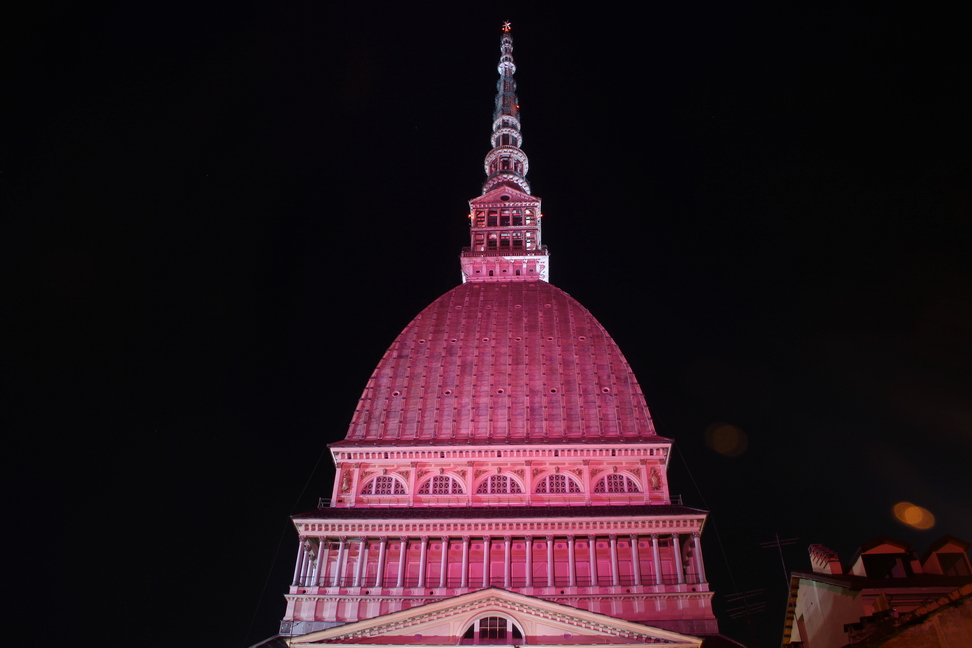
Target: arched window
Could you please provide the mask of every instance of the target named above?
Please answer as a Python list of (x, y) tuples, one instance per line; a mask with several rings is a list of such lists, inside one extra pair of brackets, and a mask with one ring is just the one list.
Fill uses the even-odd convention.
[(361, 492), (362, 495), (405, 495), (406, 491), (403, 483), (394, 477), (385, 475), (377, 477), (366, 483)]
[(597, 482), (594, 489), (594, 493), (640, 493), (641, 490), (636, 482), (627, 476), (619, 473), (614, 473), (606, 476)]
[(516, 481), (505, 475), (492, 475), (487, 479), (480, 483), (477, 489), (477, 494), (505, 494), (522, 493), (522, 489)]
[(461, 643), (465, 645), (516, 644), (523, 643), (523, 634), (518, 625), (505, 617), (492, 616), (478, 619), (471, 625), (467, 629), (463, 635)]
[(552, 474), (540, 480), (537, 484), (535, 491), (536, 493), (565, 494), (582, 493), (580, 485), (574, 479), (563, 474)]
[(452, 477), (447, 475), (437, 475), (423, 483), (418, 492), (419, 494), (430, 495), (442, 495), (463, 494), (464, 492), (462, 485), (459, 481)]

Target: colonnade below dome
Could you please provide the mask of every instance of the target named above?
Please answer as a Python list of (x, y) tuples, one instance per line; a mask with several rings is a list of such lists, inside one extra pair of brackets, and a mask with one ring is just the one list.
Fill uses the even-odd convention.
[(344, 623), (490, 587), (495, 587), (552, 600), (576, 596), (572, 606), (645, 621), (672, 616), (671, 605), (685, 606), (685, 618), (699, 618), (699, 609), (708, 609), (709, 596), (698, 531), (684, 533), (574, 534), (426, 536), (350, 535), (304, 537), (299, 546), (285, 624), (304, 623), (306, 630)]
[(705, 583), (698, 533), (640, 534), (515, 536), (411, 537), (362, 537), (340, 536), (305, 540), (300, 546), (292, 586), (328, 588), (480, 588), (499, 586), (507, 589), (606, 586), (677, 585)]

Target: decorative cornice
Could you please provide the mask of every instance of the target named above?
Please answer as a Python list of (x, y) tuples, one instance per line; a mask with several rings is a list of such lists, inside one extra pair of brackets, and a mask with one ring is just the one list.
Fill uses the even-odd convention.
[[(653, 533), (690, 533), (701, 529), (705, 516), (701, 515), (689, 517), (666, 517), (615, 519), (606, 518), (551, 521), (540, 519), (485, 521), (472, 520), (459, 522), (419, 521), (390, 522), (386, 521), (366, 522), (296, 522), (298, 533), (303, 536), (327, 537), (333, 535), (347, 536), (392, 534), (419, 537), (424, 534), (443, 535), (481, 534), (501, 535), (509, 533), (519, 537), (535, 535), (553, 535), (583, 534), (608, 535), (612, 533), (642, 533), (646, 535)], [(619, 515), (623, 515), (623, 510), (619, 510)]]

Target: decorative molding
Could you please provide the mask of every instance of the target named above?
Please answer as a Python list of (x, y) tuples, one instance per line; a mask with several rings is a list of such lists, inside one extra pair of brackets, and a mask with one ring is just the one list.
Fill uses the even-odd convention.
[(649, 482), (651, 490), (658, 491), (661, 487), (661, 478), (658, 469), (655, 467), (651, 467), (649, 474)]
[(499, 520), (490, 521), (472, 520), (458, 522), (444, 521), (415, 521), (405, 520), (398, 522), (379, 521), (373, 522), (350, 521), (344, 522), (297, 522), (298, 534), (319, 537), (367, 534), (377, 536), (388, 533), (416, 537), (424, 533), (449, 534), (470, 533), (474, 535), (490, 534), (497, 535), (509, 532), (518, 537), (573, 532), (585, 535), (593, 533), (600, 536), (605, 536), (612, 532), (628, 534), (635, 533), (646, 535), (688, 533), (700, 530), (705, 516), (688, 518), (598, 518), (594, 519), (550, 521), (545, 519)]
[[(555, 610), (493, 596), (420, 614), (412, 614), (384, 624), (372, 625), (349, 632), (334, 635), (313, 643), (344, 643), (348, 640), (368, 638), (401, 631), (414, 626), (451, 617), (464, 616), (477, 610), (499, 609), (512, 613), (524, 614), (545, 620), (553, 621), (572, 627), (610, 636), (623, 638), (646, 644), (674, 645), (676, 642), (647, 633), (621, 628), (616, 625), (576, 616), (565, 611)], [(598, 600), (603, 597), (575, 596), (551, 597), (550, 601), (558, 605), (565, 605), (561, 601), (579, 602), (585, 600)], [(335, 598), (299, 596), (289, 595), (285, 598), (295, 601), (339, 600)], [(381, 597), (353, 596), (340, 599), (357, 603)], [(437, 601), (426, 597), (409, 597), (415, 603), (411, 607)], [(579, 612), (586, 612), (581, 608)]]

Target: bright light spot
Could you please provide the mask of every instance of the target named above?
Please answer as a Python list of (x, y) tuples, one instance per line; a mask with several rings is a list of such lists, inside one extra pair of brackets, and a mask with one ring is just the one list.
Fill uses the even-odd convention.
[(714, 423), (707, 428), (705, 432), (705, 439), (708, 446), (713, 450), (725, 456), (733, 457), (741, 455), (747, 449), (748, 441), (746, 434), (736, 426), (724, 423)]
[(931, 529), (935, 525), (935, 520), (933, 514), (924, 508), (905, 501), (894, 504), (893, 513), (897, 520), (906, 525), (921, 530)]

